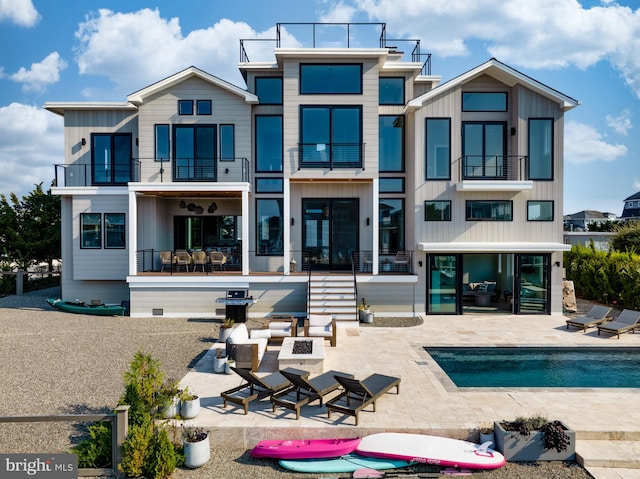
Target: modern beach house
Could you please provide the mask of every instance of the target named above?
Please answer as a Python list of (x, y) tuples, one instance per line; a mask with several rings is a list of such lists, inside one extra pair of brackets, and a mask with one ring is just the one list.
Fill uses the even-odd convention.
[(561, 314), (562, 303), (563, 203), (563, 159), (564, 113), (577, 106), (578, 102), (493, 58), (446, 82), (431, 73), (431, 55), (422, 52), (420, 40), (387, 39), (385, 24), (277, 24), (275, 39), (240, 40), (239, 68), (247, 87), (237, 86), (193, 66), (134, 92), (121, 102), (48, 102), (44, 108), (64, 118), (65, 162), (56, 166), (56, 186), (52, 191), (62, 199), (62, 298), (113, 303), (127, 301), (132, 316), (208, 317), (223, 314), (230, 292), (243, 291), (253, 298), (247, 314), (331, 312), (338, 319), (355, 321), (357, 304), (364, 298), (380, 316), (405, 316), (505, 310), (517, 314)]

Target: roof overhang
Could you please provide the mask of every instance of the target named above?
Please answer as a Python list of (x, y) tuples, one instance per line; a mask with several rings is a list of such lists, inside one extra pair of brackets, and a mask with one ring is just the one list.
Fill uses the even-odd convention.
[(66, 111), (91, 111), (110, 110), (108, 111), (118, 110), (137, 111), (137, 106), (128, 102), (46, 102), (43, 108), (63, 117)]
[(418, 250), (430, 253), (524, 253), (544, 253), (568, 251), (571, 249), (571, 245), (562, 243), (542, 242), (453, 242), (446, 243), (442, 242), (420, 242), (418, 245)]

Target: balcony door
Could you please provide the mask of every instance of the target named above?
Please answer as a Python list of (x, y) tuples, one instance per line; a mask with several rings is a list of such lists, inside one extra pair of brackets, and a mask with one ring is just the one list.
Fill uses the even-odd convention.
[(174, 181), (216, 181), (217, 174), (216, 169), (216, 125), (174, 125), (174, 158), (173, 177)]
[(359, 199), (315, 199), (303, 199), (304, 222), (303, 227), (303, 253), (307, 256), (310, 267), (314, 270), (350, 270), (352, 253), (358, 250), (359, 238), (358, 232), (359, 216)]
[(507, 175), (506, 162), (506, 122), (463, 122), (463, 175), (464, 179), (501, 178)]

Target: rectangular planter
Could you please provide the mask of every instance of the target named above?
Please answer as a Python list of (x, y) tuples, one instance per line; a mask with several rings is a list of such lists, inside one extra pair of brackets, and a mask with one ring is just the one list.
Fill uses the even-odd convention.
[(525, 437), (517, 432), (509, 431), (505, 430), (500, 422), (494, 422), (494, 431), (496, 446), (496, 450), (502, 453), (507, 461), (520, 462), (547, 461), (556, 461), (575, 460), (575, 450), (576, 436), (574, 431), (562, 423), (570, 439), (570, 443), (565, 451), (558, 452), (554, 449), (545, 449), (543, 437), (544, 433), (537, 431), (532, 431), (530, 435)]

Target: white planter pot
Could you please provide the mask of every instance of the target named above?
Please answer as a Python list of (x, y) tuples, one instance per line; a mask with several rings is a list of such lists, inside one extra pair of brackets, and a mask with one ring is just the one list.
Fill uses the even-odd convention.
[(180, 411), (180, 400), (178, 396), (177, 396), (172, 399), (172, 402), (168, 405), (160, 408), (159, 413), (162, 418), (168, 419), (173, 418), (179, 415)]
[(231, 369), (231, 367), (235, 367), (236, 365), (235, 361), (227, 361), (225, 365), (225, 373), (228, 374), (233, 374), (233, 372)]
[(219, 337), (219, 342), (226, 342), (226, 341), (231, 334), (233, 328), (220, 328)]
[(363, 315), (361, 321), (364, 323), (370, 324), (373, 323), (374, 314), (371, 312), (369, 312)]
[(213, 363), (213, 371), (216, 373), (224, 373), (225, 371), (225, 367), (227, 360), (228, 359), (224, 356), (220, 356), (222, 357), (215, 357)]
[(195, 399), (191, 400), (181, 401), (180, 406), (180, 414), (183, 419), (192, 419), (198, 416), (200, 412), (200, 401), (199, 397), (195, 397)]
[(204, 440), (197, 442), (188, 442), (184, 439), (183, 443), (185, 459), (185, 466), (192, 469), (200, 467), (207, 463), (210, 459), (211, 453), (210, 448), (209, 435)]

